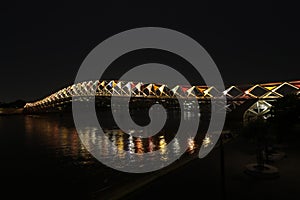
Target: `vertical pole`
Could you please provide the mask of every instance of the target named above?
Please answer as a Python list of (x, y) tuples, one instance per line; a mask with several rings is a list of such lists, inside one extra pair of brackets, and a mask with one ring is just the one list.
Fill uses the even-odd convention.
[(221, 173), (221, 198), (222, 200), (226, 200), (226, 196), (225, 179), (225, 174), (224, 157), (224, 151), (223, 140), (223, 136), (221, 133), (220, 140), (220, 163), (221, 167), (220, 165)]

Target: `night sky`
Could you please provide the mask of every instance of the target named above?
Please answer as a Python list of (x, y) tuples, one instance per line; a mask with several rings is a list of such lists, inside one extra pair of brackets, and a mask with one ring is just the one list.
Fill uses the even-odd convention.
[[(208, 52), (214, 60), (220, 71), (226, 84), (237, 84), (291, 80), (299, 80), (299, 65), (300, 42), (299, 21), (300, 17), (299, 6), (288, 4), (274, 4), (269, 2), (256, 4), (249, 1), (239, 4), (213, 4), (203, 3), (192, 5), (187, 0), (180, 4), (172, 3), (164, 4), (147, 1), (140, 4), (122, 3), (100, 4), (77, 3), (41, 4), (29, 4), (25, 2), (12, 5), (1, 5), (1, 43), (0, 102), (7, 102), (22, 99), (29, 101), (41, 98), (69, 85), (74, 81), (77, 71), (86, 55), (98, 44), (110, 36), (128, 29), (147, 26), (156, 26), (174, 29), (190, 36), (200, 43)], [(116, 69), (110, 72), (110, 77), (114, 79), (114, 73)]]

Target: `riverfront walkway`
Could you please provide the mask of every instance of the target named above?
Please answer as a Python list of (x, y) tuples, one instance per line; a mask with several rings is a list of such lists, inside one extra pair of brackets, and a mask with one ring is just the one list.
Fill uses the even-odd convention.
[[(245, 165), (256, 161), (254, 145), (247, 142), (240, 136), (231, 142), (225, 145), (225, 161), (226, 199), (273, 199), (295, 199), (295, 197), (300, 196), (300, 192), (299, 188), (300, 182), (300, 149), (299, 142), (300, 136), (294, 135), (287, 141), (288, 145), (284, 146), (283, 151), (288, 155), (284, 159), (270, 163), (279, 169), (280, 177), (276, 179), (268, 180), (260, 180), (250, 177), (244, 173)], [(156, 179), (152, 177), (153, 181), (138, 189), (125, 196), (118, 198), (125, 199), (152, 199), (168, 199), (174, 196), (182, 195), (187, 199), (202, 198), (223, 199), (221, 194), (220, 163), (220, 149), (216, 148), (205, 159), (196, 159), (162, 176), (158, 175)], [(127, 187), (122, 188), (114, 194), (111, 194), (110, 198), (113, 199), (115, 195), (126, 194), (126, 191), (121, 191), (124, 189), (126, 190), (131, 187), (129, 182)], [(102, 199), (100, 195), (98, 199)]]

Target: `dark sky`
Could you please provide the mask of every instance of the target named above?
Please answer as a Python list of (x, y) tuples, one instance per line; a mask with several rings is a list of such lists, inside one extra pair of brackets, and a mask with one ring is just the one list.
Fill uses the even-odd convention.
[(146, 26), (156, 26), (174, 29), (190, 36), (200, 43), (208, 52), (216, 63), (226, 84), (237, 84), (300, 79), (299, 72), (300, 35), (299, 28), (300, 11), (297, 5), (286, 4), (258, 3), (248, 2), (239, 4), (200, 3), (193, 5), (186, 1), (180, 4), (173, 3), (163, 4), (145, 0), (143, 4), (123, 3), (121, 4), (116, 2), (109, 4), (70, 3), (48, 4), (30, 4), (26, 2), (1, 6), (1, 43), (0, 102), (6, 102), (18, 99), (32, 100), (43, 97), (72, 83), (81, 64), (86, 55), (99, 43), (110, 36), (128, 29)]

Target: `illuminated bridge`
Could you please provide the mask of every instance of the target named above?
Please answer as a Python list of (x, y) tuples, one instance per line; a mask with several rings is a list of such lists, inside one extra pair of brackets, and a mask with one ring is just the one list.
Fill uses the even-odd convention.
[(89, 81), (78, 83), (62, 89), (53, 94), (35, 102), (27, 103), (24, 107), (24, 112), (26, 113), (47, 112), (54, 109), (59, 111), (64, 105), (69, 104), (75, 99), (78, 101), (85, 101), (94, 94), (97, 97), (109, 97), (113, 96), (152, 99), (174, 99), (178, 98), (189, 99), (196, 99), (201, 102), (209, 101), (212, 99), (218, 99), (226, 97), (227, 101), (227, 105), (221, 105), (228, 113), (251, 99), (253, 102), (247, 109), (244, 114), (248, 119), (259, 115), (263, 115), (267, 116), (275, 99), (283, 97), (292, 94), (300, 96), (300, 81), (281, 82), (258, 84), (250, 86), (230, 86), (224, 91), (219, 91), (213, 86), (189, 86), (189, 87), (178, 85), (170, 89), (166, 84), (146, 84), (141, 82), (119, 81), (112, 80), (108, 81), (106, 80), (100, 81), (96, 81)]

